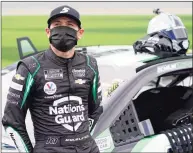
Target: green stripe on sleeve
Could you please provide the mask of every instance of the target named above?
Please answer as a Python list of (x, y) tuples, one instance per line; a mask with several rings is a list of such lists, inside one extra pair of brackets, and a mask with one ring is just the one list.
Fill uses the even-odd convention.
[(31, 76), (31, 74), (29, 71), (27, 78), (25, 90), (24, 95), (22, 102), (21, 107), (22, 108), (26, 101), (27, 97), (34, 82), (34, 77), (37, 73), (40, 68), (40, 65), (36, 58), (32, 56), (32, 57), (36, 62), (38, 66), (33, 74)]
[(98, 74), (90, 64), (90, 59), (88, 55), (86, 55), (87, 59), (87, 64), (94, 73), (95, 74), (93, 82), (92, 91), (93, 97), (96, 104), (97, 96), (97, 86), (98, 76), (97, 78)]
[(26, 101), (28, 95), (30, 91), (31, 87), (34, 82), (34, 80), (31, 74), (29, 73), (28, 72), (27, 83), (26, 81), (26, 86), (23, 99), (22, 101), (21, 108), (22, 108)]

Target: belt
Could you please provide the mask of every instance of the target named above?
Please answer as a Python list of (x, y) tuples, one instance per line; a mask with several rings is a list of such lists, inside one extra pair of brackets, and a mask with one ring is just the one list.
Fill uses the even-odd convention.
[(37, 140), (36, 138), (36, 143), (42, 143), (43, 140), (43, 142), (45, 147), (52, 147), (67, 146), (71, 146), (69, 145), (75, 146), (73, 145), (78, 146), (82, 145), (86, 142), (88, 142), (93, 140), (90, 134), (91, 133), (83, 133), (85, 134), (69, 135), (62, 136), (60, 135), (42, 135), (42, 134), (38, 136)]

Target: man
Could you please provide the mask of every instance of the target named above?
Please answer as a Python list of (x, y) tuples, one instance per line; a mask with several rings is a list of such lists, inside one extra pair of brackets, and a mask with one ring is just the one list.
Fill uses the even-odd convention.
[[(102, 98), (99, 73), (96, 59), (92, 57), (79, 53), (75, 52), (75, 45), (77, 44), (77, 40), (82, 38), (84, 31), (81, 27), (81, 23), (79, 17), (79, 13), (74, 9), (68, 6), (60, 6), (52, 11), (48, 20), (48, 28), (45, 30), (50, 42), (50, 47), (49, 49), (34, 56), (29, 57), (23, 60), (18, 63), (16, 75), (13, 77), (9, 92), (2, 122), (7, 132), (20, 152), (52, 152), (77, 153), (81, 152), (88, 153), (98, 153), (99, 151), (97, 145), (90, 135), (88, 118), (93, 119), (95, 124), (103, 110), (100, 105)], [(33, 148), (26, 130), (25, 119), (28, 108), (29, 108), (31, 114), (34, 127), (35, 142), (35, 147)]]

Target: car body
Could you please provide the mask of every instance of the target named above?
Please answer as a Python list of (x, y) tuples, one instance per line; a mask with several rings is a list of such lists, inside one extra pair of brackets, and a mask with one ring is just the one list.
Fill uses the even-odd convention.
[[(145, 135), (139, 127), (142, 121), (140, 121), (138, 113), (136, 110), (133, 100), (137, 98), (142, 93), (152, 88), (177, 86), (182, 84), (188, 86), (192, 85), (192, 65), (192, 55), (175, 57), (163, 59), (159, 59), (156, 55), (152, 55), (144, 53), (135, 54), (132, 46), (126, 45), (122, 45), (118, 46), (96, 46), (80, 47), (76, 48), (76, 51), (92, 55), (97, 59), (101, 79), (103, 94), (113, 82), (115, 80), (122, 80), (117, 86), (117, 89), (108, 95), (103, 95), (103, 100), (102, 104), (104, 108), (104, 111), (91, 133), (98, 145), (101, 152), (167, 152), (169, 148), (171, 148), (170, 144), (167, 138), (152, 131), (149, 135)], [(118, 142), (117, 141), (111, 128), (121, 121), (120, 117), (127, 108), (132, 108), (129, 110), (132, 115), (131, 119), (133, 120), (132, 126), (128, 124), (126, 128), (130, 128), (130, 135), (126, 134), (127, 138), (124, 137), (124, 141)], [(7, 67), (2, 70), (2, 113), (5, 106), (9, 85), (14, 74), (15, 74), (17, 62)], [(39, 53), (28, 37), (18, 38), (17, 40), (20, 58), (22, 59), (28, 56)], [(2, 151), (7, 152), (16, 152), (13, 143), (6, 134), (2, 127), (3, 138), (2, 141)], [(33, 145), (35, 143), (34, 138), (31, 118), (28, 111), (26, 121), (26, 127)], [(181, 74), (185, 76), (180, 79)], [(23, 55), (30, 52), (30, 55)], [(149, 140), (150, 137), (151, 135), (151, 144)], [(148, 120), (148, 124), (152, 122)], [(135, 127), (134, 131), (131, 129)], [(153, 137), (155, 136), (161, 136), (159, 137)], [(159, 141), (165, 141), (162, 143)]]

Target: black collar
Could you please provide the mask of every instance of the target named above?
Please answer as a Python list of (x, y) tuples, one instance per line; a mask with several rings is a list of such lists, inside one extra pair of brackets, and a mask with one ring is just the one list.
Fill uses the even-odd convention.
[(75, 55), (78, 53), (75, 52), (73, 56), (74, 57), (68, 58), (63, 58), (56, 55), (51, 49), (50, 47), (49, 49), (47, 49), (46, 53), (45, 51), (46, 56), (56, 64), (59, 65), (65, 65), (71, 61), (75, 59), (74, 58), (78, 55)]

